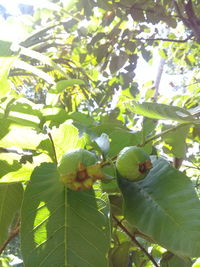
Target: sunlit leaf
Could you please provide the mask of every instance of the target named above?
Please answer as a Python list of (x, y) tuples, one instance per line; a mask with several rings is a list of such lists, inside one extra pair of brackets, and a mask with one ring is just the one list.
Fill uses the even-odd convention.
[(45, 72), (28, 63), (18, 59), (14, 66), (18, 68), (22, 69), (31, 73), (41, 78), (50, 84), (54, 84), (54, 80), (52, 76), (51, 76)]
[(128, 109), (133, 112), (153, 119), (162, 119), (173, 120), (181, 122), (194, 122), (195, 118), (186, 110), (182, 108), (176, 106), (172, 106), (164, 104), (152, 103), (148, 102), (144, 102), (140, 104), (134, 101), (130, 101), (125, 103)]
[(42, 134), (38, 134), (37, 131), (34, 130), (28, 127), (22, 127), (15, 125), (11, 126), (10, 125), (10, 130), (8, 134), (3, 137), (0, 141), (0, 147), (1, 147), (7, 148), (12, 147), (24, 149), (36, 149), (36, 148), (41, 141), (42, 140), (43, 140), (45, 136)]
[(52, 137), (55, 147), (57, 158), (60, 159), (63, 154), (69, 150), (75, 149), (78, 148), (84, 148), (85, 144), (85, 142), (84, 137), (80, 138), (79, 135), (78, 129), (72, 125), (65, 123), (64, 123), (58, 128), (53, 128), (50, 133), (51, 133)]
[(30, 267), (36, 267), (38, 264), (44, 267), (53, 266), (79, 266), (86, 267), (90, 266), (101, 267), (108, 267), (107, 255), (110, 244), (109, 211), (106, 200), (101, 194), (91, 190), (84, 190), (79, 192), (68, 190), (59, 180), (59, 175), (56, 168), (56, 165), (43, 163), (40, 167), (35, 169), (32, 175), (30, 184), (28, 184), (25, 194), (22, 209), (22, 220), (21, 229), (22, 249), (24, 264)]
[(86, 83), (83, 80), (79, 79), (70, 79), (68, 80), (62, 80), (57, 82), (56, 85), (56, 89), (52, 89), (48, 92), (53, 93), (59, 93), (66, 89), (67, 89), (67, 87), (75, 85), (83, 85)]

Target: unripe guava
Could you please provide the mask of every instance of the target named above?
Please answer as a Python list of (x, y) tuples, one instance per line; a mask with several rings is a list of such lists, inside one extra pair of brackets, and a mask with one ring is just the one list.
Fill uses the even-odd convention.
[(77, 149), (70, 152), (64, 154), (62, 158), (58, 167), (58, 170), (60, 174), (61, 178), (61, 182), (65, 184), (71, 189), (77, 191), (85, 189), (91, 189), (93, 185), (94, 182), (98, 179), (104, 178), (103, 177), (103, 173), (100, 166), (97, 162), (97, 159), (95, 155), (91, 152), (87, 150), (83, 149)]
[(129, 146), (121, 150), (117, 158), (116, 163), (116, 167), (119, 173), (122, 177), (127, 179), (131, 181), (138, 181), (144, 179), (147, 174), (152, 167), (152, 163), (151, 163), (149, 155), (141, 148), (136, 146)]

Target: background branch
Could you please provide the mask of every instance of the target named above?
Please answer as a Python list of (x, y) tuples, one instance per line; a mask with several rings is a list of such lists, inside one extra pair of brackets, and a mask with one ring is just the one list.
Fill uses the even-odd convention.
[(154, 266), (159, 267), (159, 266), (154, 259), (147, 251), (137, 240), (126, 228), (114, 215), (113, 217), (116, 222), (118, 227), (119, 226), (128, 236), (129, 236), (133, 243), (135, 243), (141, 250), (149, 259), (154, 265)]
[(9, 235), (7, 239), (0, 248), (0, 256), (1, 254), (4, 250), (8, 244), (12, 239), (18, 235), (20, 228), (20, 224), (19, 221)]

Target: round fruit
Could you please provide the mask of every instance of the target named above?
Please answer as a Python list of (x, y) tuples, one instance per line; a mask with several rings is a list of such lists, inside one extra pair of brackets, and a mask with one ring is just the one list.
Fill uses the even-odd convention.
[(97, 159), (93, 153), (88, 151), (89, 150), (82, 149), (78, 149), (72, 151), (65, 154), (64, 154), (58, 167), (59, 173), (60, 171), (61, 182), (67, 185), (70, 189), (78, 191), (84, 189), (91, 189), (93, 185), (94, 182), (99, 179), (103, 178), (103, 173), (101, 169), (101, 166), (97, 163)]
[(95, 164), (97, 160), (96, 156), (91, 152), (87, 150), (83, 149), (76, 149), (64, 154), (62, 157), (62, 158), (58, 167), (58, 169), (61, 175), (66, 175), (67, 173), (71, 173), (76, 172), (79, 164), (82, 163), (85, 167)]
[(149, 156), (142, 148), (134, 146), (129, 146), (121, 150), (117, 158), (116, 163), (116, 167), (119, 173), (122, 177), (132, 181), (136, 181), (144, 179), (147, 174), (152, 167), (152, 164)]

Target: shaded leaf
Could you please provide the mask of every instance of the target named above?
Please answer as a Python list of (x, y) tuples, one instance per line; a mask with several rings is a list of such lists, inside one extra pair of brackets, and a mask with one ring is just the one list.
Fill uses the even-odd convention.
[(23, 196), (23, 188), (21, 184), (20, 183), (16, 183), (10, 184), (12, 183), (6, 184), (7, 183), (4, 184), (0, 183), (0, 246), (1, 246), (8, 236), (9, 232), (9, 228), (11, 225), (16, 214), (20, 209)]
[(192, 261), (188, 258), (181, 258), (176, 255), (175, 255), (172, 253), (167, 251), (167, 252), (164, 253), (162, 258), (160, 264), (161, 267), (181, 267), (179, 266), (185, 267), (189, 267), (193, 266), (192, 263)]
[(111, 257), (112, 266), (115, 267), (127, 267), (129, 262), (129, 257), (130, 241), (129, 243), (128, 241), (121, 244), (113, 250)]
[(104, 155), (106, 155), (110, 147), (109, 136), (107, 134), (103, 133), (102, 133), (100, 137), (96, 138), (95, 141), (100, 149)]
[(148, 235), (162, 246), (181, 256), (195, 257), (200, 255), (200, 202), (191, 182), (186, 175), (171, 167), (164, 159), (161, 158), (153, 162), (154, 167), (150, 172), (145, 179), (139, 182), (130, 182), (126, 179), (120, 178), (119, 183), (124, 199), (124, 213), (127, 220), (135, 226), (142, 232), (147, 235)]
[(109, 66), (111, 73), (115, 73), (116, 72), (123, 67), (125, 63), (126, 63), (128, 59), (128, 55), (123, 51), (121, 51), (119, 55), (120, 56), (116, 55), (112, 56), (110, 63), (110, 66)]
[(184, 158), (186, 153), (186, 138), (188, 134), (189, 130), (190, 127), (187, 125), (184, 127), (182, 127), (164, 135), (162, 137), (163, 140), (172, 147), (172, 150), (171, 150), (174, 156), (178, 158)]

